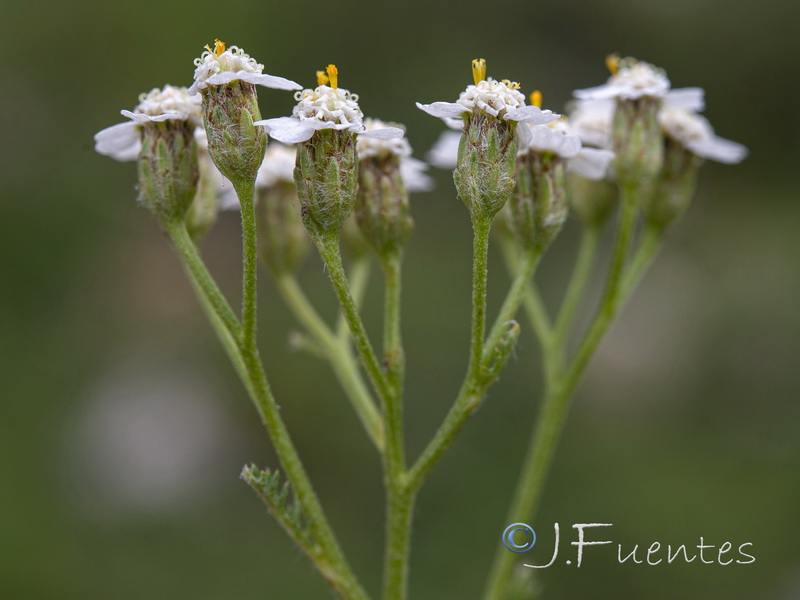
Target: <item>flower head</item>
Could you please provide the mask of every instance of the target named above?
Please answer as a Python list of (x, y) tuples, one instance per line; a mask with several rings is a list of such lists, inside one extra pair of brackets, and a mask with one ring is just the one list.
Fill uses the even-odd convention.
[(199, 100), (190, 96), (186, 88), (166, 85), (162, 88), (156, 88), (139, 96), (139, 102), (133, 111), (122, 110), (121, 114), (131, 120), (103, 129), (95, 135), (95, 150), (99, 153), (123, 162), (135, 160), (141, 151), (141, 128), (143, 124), (170, 120), (187, 121), (194, 127), (202, 125)]
[(468, 86), (455, 103), (438, 101), (428, 104), (417, 103), (417, 107), (429, 114), (443, 119), (465, 117), (476, 112), (481, 112), (499, 119), (514, 121), (545, 124), (559, 117), (548, 110), (542, 111), (538, 106), (525, 106), (525, 97), (519, 90), (519, 84), (508, 80), (498, 81), (486, 76), (486, 62), (482, 59), (475, 59), (473, 63), (473, 76), (475, 83)]
[(281, 77), (263, 74), (264, 65), (259, 63), (237, 46), (231, 46), (227, 48), (223, 42), (216, 40), (214, 50), (207, 45), (205, 51), (194, 62), (196, 68), (194, 76), (194, 83), (189, 90), (190, 94), (195, 94), (211, 85), (222, 85), (238, 80), (275, 89), (296, 90), (302, 87), (295, 82)]
[(664, 71), (648, 63), (631, 58), (619, 59), (612, 56), (607, 59), (606, 63), (611, 72), (611, 76), (606, 84), (599, 86), (575, 91), (575, 96), (582, 100), (618, 98), (629, 100), (635, 100), (646, 96), (658, 98), (664, 98), (670, 87), (670, 82)]
[(404, 132), (399, 128), (389, 127), (367, 131), (363, 124), (363, 114), (358, 104), (358, 96), (338, 86), (338, 69), (333, 65), (328, 65), (326, 74), (321, 71), (317, 73), (319, 85), (313, 89), (305, 89), (294, 94), (298, 104), (294, 107), (291, 117), (283, 117), (258, 121), (256, 125), (262, 125), (274, 139), (287, 144), (293, 144), (308, 141), (316, 131), (328, 129), (351, 132), (369, 137), (384, 138), (402, 138)]

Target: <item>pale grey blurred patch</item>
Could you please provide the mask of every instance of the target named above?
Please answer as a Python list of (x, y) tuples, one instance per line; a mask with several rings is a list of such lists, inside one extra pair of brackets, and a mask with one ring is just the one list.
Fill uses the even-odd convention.
[(101, 520), (116, 519), (145, 514), (175, 514), (212, 497), (216, 491), (236, 484), (242, 454), (235, 424), (224, 408), (213, 384), (197, 369), (190, 369), (185, 365), (148, 360), (141, 360), (115, 365), (101, 378), (77, 407), (65, 429), (65, 484), (77, 510), (88, 518)]
[(655, 266), (646, 275), (630, 301), (621, 312), (620, 317), (601, 346), (587, 374), (586, 387), (593, 390), (592, 397), (600, 402), (643, 405), (650, 404), (658, 398), (655, 394), (642, 399), (640, 392), (634, 395), (626, 393), (624, 388), (640, 389), (648, 383), (669, 381), (670, 395), (682, 395), (701, 373), (706, 345), (705, 341), (713, 328), (714, 306), (703, 283), (704, 277), (702, 270), (688, 255), (678, 252), (665, 252), (657, 258)]

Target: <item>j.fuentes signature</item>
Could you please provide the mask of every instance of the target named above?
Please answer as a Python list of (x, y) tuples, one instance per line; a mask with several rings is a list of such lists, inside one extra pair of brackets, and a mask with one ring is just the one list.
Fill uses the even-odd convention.
[[(621, 564), (628, 562), (632, 564), (645, 564), (653, 566), (661, 564), (671, 564), (676, 561), (690, 563), (699, 558), (700, 563), (726, 565), (737, 564), (744, 565), (754, 563), (756, 559), (750, 552), (753, 544), (749, 542), (740, 543), (736, 549), (731, 542), (725, 541), (719, 545), (705, 543), (703, 536), (697, 545), (682, 544), (675, 546), (669, 544), (665, 546), (655, 540), (647, 547), (637, 544), (623, 548), (623, 544), (617, 544), (617, 561)], [(505, 529), (502, 536), (503, 543), (511, 552), (522, 553), (531, 550), (536, 543), (536, 533), (530, 525), (523, 523), (515, 523)], [(580, 567), (584, 557), (584, 549), (588, 547), (614, 544), (613, 540), (598, 540), (586, 541), (586, 531), (593, 528), (612, 527), (611, 523), (576, 523), (571, 526), (577, 531), (577, 540), (569, 543), (577, 549), (576, 564)], [(554, 544), (552, 558), (547, 564), (540, 565), (526, 564), (524, 566), (537, 569), (550, 567), (556, 563), (559, 554), (560, 542), (560, 531), (558, 523), (554, 523)], [(570, 566), (573, 560), (567, 559), (565, 563)]]

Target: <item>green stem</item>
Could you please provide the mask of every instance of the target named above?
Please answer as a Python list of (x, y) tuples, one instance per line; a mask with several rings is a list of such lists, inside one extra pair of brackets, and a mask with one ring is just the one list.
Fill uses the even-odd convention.
[(386, 547), (384, 563), (384, 600), (406, 600), (407, 594), (408, 564), (409, 560), (411, 529), (416, 492), (407, 488), (403, 483), (395, 482), (387, 485), (387, 526)]
[(652, 262), (660, 247), (663, 239), (664, 229), (649, 222), (645, 227), (643, 232), (641, 241), (631, 261), (630, 266), (625, 275), (623, 283), (624, 295), (627, 299), (631, 295), (643, 275), (647, 270)]
[(364, 382), (356, 362), (347, 343), (342, 341), (333, 333), (314, 308), (298, 284), (296, 278), (290, 273), (275, 274), (276, 284), (287, 305), (301, 323), (324, 351), (324, 355), (330, 362), (334, 373), (373, 443), (382, 452), (384, 445), (384, 427), (382, 418), (372, 397)]
[(404, 440), (403, 409), (404, 352), (402, 344), (400, 325), (401, 267), (401, 254), (383, 255), (381, 262), (385, 283), (384, 340), (384, 361), (390, 393), (385, 402), (385, 418), (387, 441), (384, 459), (385, 483), (387, 499), (387, 520), (386, 545), (384, 561), (384, 600), (405, 600), (407, 593), (408, 560), (410, 551), (410, 537), (413, 514), (414, 492), (407, 489)]
[(349, 327), (356, 347), (372, 384), (381, 401), (385, 411), (385, 403), (391, 392), (370, 342), (352, 295), (342, 263), (339, 242), (339, 233), (323, 234), (314, 238), (315, 243), (325, 264), (333, 286)]
[(560, 348), (564, 348), (576, 312), (589, 280), (600, 240), (601, 226), (596, 223), (587, 224), (584, 228), (576, 263), (555, 324), (554, 343)]
[(424, 450), (409, 472), (409, 487), (415, 490), (419, 488), (470, 417), (479, 406), (485, 391), (481, 383), (481, 369), (486, 313), (486, 300), (488, 265), (488, 239), (491, 219), (473, 218), (473, 253), (472, 314), (470, 360), (465, 378), (455, 402), (431, 441)]
[(241, 210), (243, 241), (243, 281), (242, 304), (242, 329), (241, 333), (244, 346), (255, 346), (257, 322), (257, 248), (254, 191), (255, 181), (243, 178), (234, 182), (234, 187), (240, 202)]
[[(369, 279), (371, 260), (370, 255), (361, 255), (354, 258), (348, 274), (348, 278), (350, 285), (351, 293), (357, 308), (360, 308), (364, 297)], [(338, 338), (344, 342), (349, 341), (349, 331), (346, 318), (340, 312), (336, 328), (336, 334)]]
[[(621, 304), (624, 296), (623, 276), (635, 225), (636, 207), (634, 200), (635, 187), (627, 186), (623, 190), (622, 207), (615, 248), (605, 293), (594, 319), (571, 365), (566, 368), (550, 367), (550, 374), (546, 378), (545, 395), (526, 456), (512, 506), (507, 517), (509, 523), (526, 521), (535, 514), (566, 419), (575, 389), (585, 368)], [(487, 584), (484, 597), (488, 600), (504, 600), (517, 556), (503, 548), (498, 548)], [(552, 343), (544, 350), (546, 354), (554, 353), (558, 356), (563, 356), (563, 337), (558, 344)], [(579, 260), (576, 269), (582, 267)], [(551, 342), (559, 339), (555, 336)]]

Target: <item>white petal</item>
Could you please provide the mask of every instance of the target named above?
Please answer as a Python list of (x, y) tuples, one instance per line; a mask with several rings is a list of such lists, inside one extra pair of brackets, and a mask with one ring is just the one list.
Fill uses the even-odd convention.
[(95, 144), (95, 150), (99, 153), (113, 158), (120, 161), (125, 161), (134, 160), (138, 155), (141, 148), (139, 133), (135, 122), (127, 121), (104, 129), (94, 135)]
[(717, 161), (722, 163), (733, 164), (741, 162), (747, 155), (747, 148), (739, 143), (715, 136), (687, 144), (688, 148), (700, 157)]
[(603, 179), (606, 176), (609, 166), (615, 155), (612, 151), (592, 148), (583, 148), (579, 153), (567, 161), (567, 165), (568, 169), (589, 180), (596, 181)]
[(461, 105), (456, 103), (442, 102), (436, 102), (429, 104), (422, 104), (417, 101), (416, 106), (425, 112), (435, 117), (444, 118), (461, 117), (464, 113), (469, 112), (468, 109)]
[(231, 71), (223, 71), (210, 76), (204, 83), (214, 85), (220, 85), (229, 83), (236, 80), (241, 80), (250, 83), (276, 89), (291, 90), (298, 90), (303, 88), (300, 85), (293, 81), (280, 77), (264, 74), (254, 73), (242, 70), (237, 72)]
[(666, 94), (664, 101), (665, 106), (684, 109), (693, 112), (698, 112), (703, 111), (705, 107), (704, 100), (704, 89), (696, 87), (682, 88), (671, 90)]
[(381, 129), (375, 129), (367, 131), (362, 131), (358, 132), (359, 135), (364, 137), (380, 139), (390, 139), (401, 138), (405, 135), (402, 129), (395, 127), (386, 127)]
[(618, 88), (607, 84), (604, 85), (577, 90), (573, 91), (573, 95), (580, 100), (591, 100), (608, 99), (617, 97), (619, 92)]
[(150, 122), (161, 122), (172, 119), (177, 120), (185, 120), (186, 116), (180, 113), (174, 112), (170, 112), (154, 116), (141, 113), (136, 113), (126, 110), (121, 110), (120, 113), (124, 116), (134, 121), (135, 123), (140, 124)]
[(509, 111), (504, 115), (504, 119), (533, 124), (546, 124), (560, 118), (560, 114), (555, 114), (548, 110), (542, 110), (535, 106), (523, 106)]
[(255, 124), (264, 126), (269, 136), (285, 144), (294, 144), (306, 141), (314, 135), (315, 128), (309, 125), (308, 121), (301, 121), (297, 119), (289, 117), (283, 117), (279, 118), (271, 119), (256, 122)]
[(271, 129), (292, 126), (298, 122), (298, 119), (291, 117), (279, 117), (277, 118), (265, 119), (254, 122), (255, 125), (264, 127), (268, 132)]

